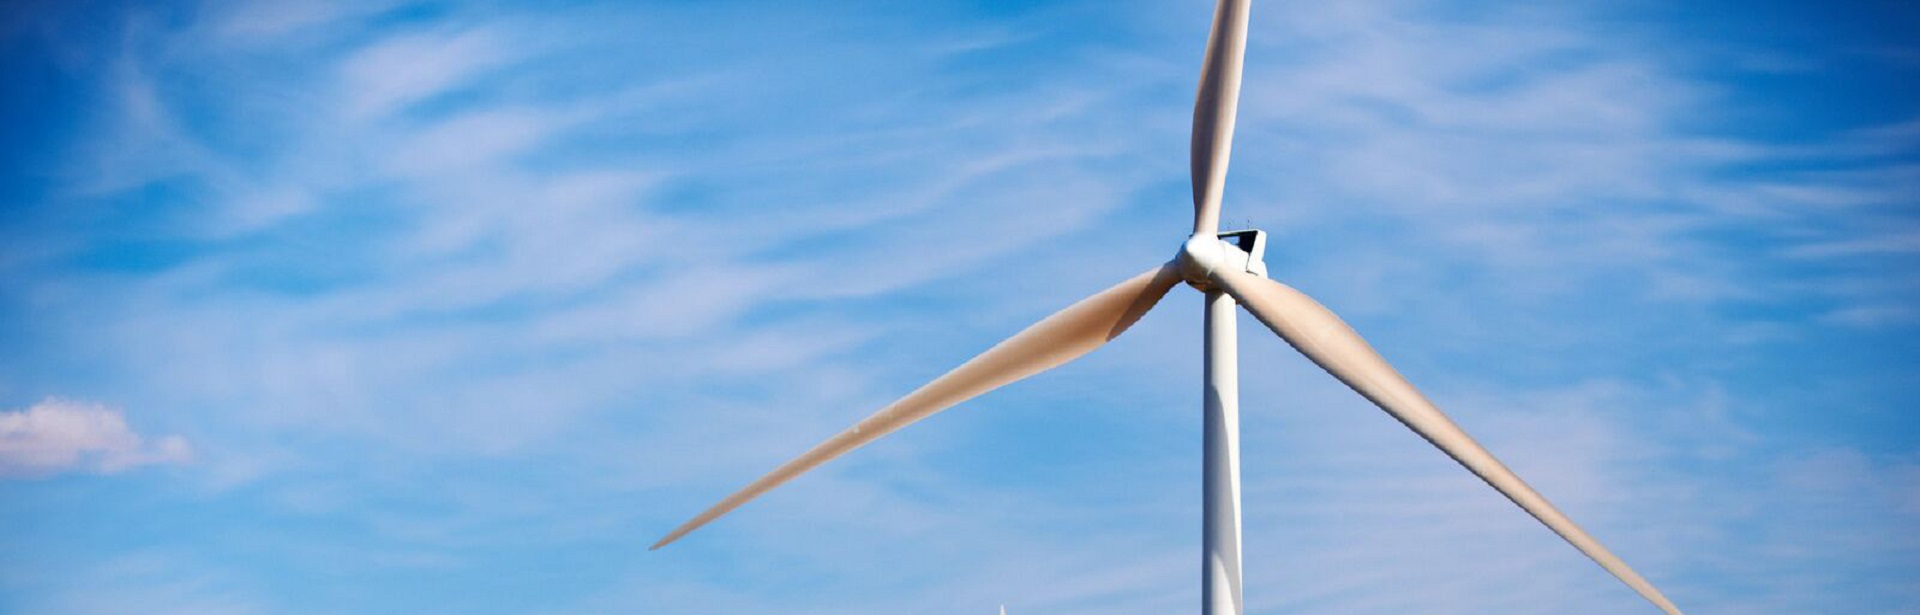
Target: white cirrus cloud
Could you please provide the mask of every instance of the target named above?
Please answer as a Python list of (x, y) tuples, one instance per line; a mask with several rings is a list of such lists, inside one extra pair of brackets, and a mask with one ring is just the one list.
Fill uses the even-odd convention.
[(133, 431), (120, 411), (98, 404), (48, 398), (24, 410), (0, 413), (0, 478), (37, 477), (72, 471), (109, 474), (144, 465), (179, 463), (192, 459), (191, 447), (183, 437), (171, 435), (149, 441)]

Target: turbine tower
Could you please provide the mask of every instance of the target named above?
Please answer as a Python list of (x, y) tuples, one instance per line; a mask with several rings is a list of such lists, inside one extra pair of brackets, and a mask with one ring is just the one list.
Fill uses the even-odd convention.
[(1218, 0), (1200, 79), (1194, 114), (1190, 156), (1194, 207), (1193, 230), (1174, 258), (1045, 318), (763, 476), (671, 531), (650, 548), (659, 549), (801, 474), (880, 437), (981, 394), (1079, 358), (1122, 334), (1175, 286), (1183, 283), (1205, 294), (1202, 614), (1239, 615), (1243, 614), (1236, 310), (1243, 308), (1299, 352), (1441, 450), (1667, 614), (1681, 615), (1671, 601), (1483, 448), (1399, 374), (1338, 316), (1296, 289), (1267, 278), (1263, 257), (1265, 237), (1259, 230), (1219, 232), (1220, 206), (1232, 141), (1248, 24), (1249, 0)]

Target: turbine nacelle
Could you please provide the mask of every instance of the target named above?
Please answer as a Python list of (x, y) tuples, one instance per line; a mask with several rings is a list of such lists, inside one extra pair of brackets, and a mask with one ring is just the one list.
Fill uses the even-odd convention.
[(1266, 232), (1255, 229), (1220, 232), (1211, 237), (1196, 234), (1184, 243), (1174, 261), (1184, 281), (1197, 290), (1206, 291), (1214, 287), (1213, 281), (1218, 272), (1231, 271), (1248, 273), (1263, 278), (1267, 277), (1267, 269), (1263, 260), (1266, 240)]

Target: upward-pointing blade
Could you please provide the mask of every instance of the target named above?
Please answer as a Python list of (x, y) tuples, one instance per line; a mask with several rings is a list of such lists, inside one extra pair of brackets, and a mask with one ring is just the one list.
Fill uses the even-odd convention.
[(1217, 233), (1221, 198), (1231, 150), (1242, 72), (1249, 4), (1249, 0), (1220, 0), (1217, 5), (1206, 53), (1195, 105), (1190, 154), (1192, 186), (1195, 210), (1193, 233), (1200, 236), (1211, 236)]
[(1410, 384), (1341, 319), (1309, 297), (1288, 286), (1250, 274), (1230, 270), (1211, 272), (1210, 279), (1229, 293), (1253, 315), (1303, 354), (1460, 463), (1640, 594), (1671, 615), (1680, 615), (1678, 608), (1636, 572), (1544, 498), (1460, 428)]
[(976, 396), (1078, 358), (1121, 334), (1157, 303), (1181, 278), (1173, 262), (1139, 275), (1061, 310), (979, 355), (765, 475), (672, 531), (649, 549), (659, 549), (795, 477), (830, 460), (907, 425)]

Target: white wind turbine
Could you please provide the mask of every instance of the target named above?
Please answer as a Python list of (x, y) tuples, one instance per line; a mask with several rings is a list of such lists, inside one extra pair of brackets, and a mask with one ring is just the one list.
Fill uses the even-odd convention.
[(765, 475), (673, 530), (651, 547), (660, 548), (803, 473), (900, 428), (979, 395), (1078, 358), (1122, 334), (1181, 281), (1205, 294), (1203, 614), (1241, 615), (1242, 607), (1238, 428), (1236, 307), (1242, 307), (1302, 354), (1440, 449), (1666, 613), (1680, 615), (1676, 605), (1483, 448), (1411, 385), (1335, 314), (1298, 290), (1266, 278), (1263, 232), (1253, 230), (1218, 232), (1220, 202), (1231, 146), (1247, 31), (1248, 0), (1218, 0), (1198, 90), (1190, 149), (1195, 218), (1191, 235), (1174, 259), (1061, 310), (979, 355)]

